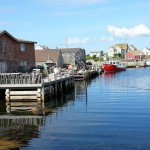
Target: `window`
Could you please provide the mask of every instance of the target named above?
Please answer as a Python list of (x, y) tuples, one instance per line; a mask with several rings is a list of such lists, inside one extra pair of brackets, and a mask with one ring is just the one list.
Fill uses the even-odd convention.
[(8, 43), (5, 41), (0, 41), (0, 49), (3, 53), (4, 52), (8, 49)]
[(21, 43), (20, 46), (20, 48), (21, 52), (25, 52), (25, 44)]
[(19, 64), (19, 72), (26, 72), (28, 68), (27, 63), (27, 61), (20, 61)]
[(23, 67), (27, 67), (27, 61), (20, 61), (20, 64), (19, 65)]
[(114, 49), (114, 53), (118, 52), (117, 51), (117, 49)]

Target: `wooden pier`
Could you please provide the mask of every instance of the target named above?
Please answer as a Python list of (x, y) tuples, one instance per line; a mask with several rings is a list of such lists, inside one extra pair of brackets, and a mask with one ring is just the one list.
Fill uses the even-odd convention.
[(12, 74), (0, 74), (0, 89), (5, 89), (5, 97), (6, 103), (7, 109), (6, 107), (7, 112), (14, 111), (18, 109), (21, 110), (31, 110), (32, 107), (36, 105), (38, 105), (42, 107), (44, 107), (44, 100), (47, 96), (52, 97), (50, 96), (56, 95), (64, 90), (66, 90), (66, 91), (73, 87), (74, 87), (74, 76), (70, 74), (66, 73), (62, 75), (56, 75), (53, 73), (48, 75), (50, 76), (43, 78), (43, 75), (41, 74), (22, 74), (18, 73), (16, 74), (10, 73)]
[(90, 79), (98, 75), (100, 73), (98, 71), (94, 70), (84, 70), (86, 71), (81, 71), (74, 73), (74, 80), (77, 81)]

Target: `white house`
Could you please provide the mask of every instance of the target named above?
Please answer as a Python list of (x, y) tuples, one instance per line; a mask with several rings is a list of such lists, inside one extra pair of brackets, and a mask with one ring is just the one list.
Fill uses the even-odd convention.
[(90, 57), (97, 56), (95, 57), (99, 57), (103, 56), (103, 51), (93, 51), (89, 53)]
[(121, 54), (121, 56), (123, 56), (128, 52), (132, 50), (138, 50), (132, 45), (122, 43), (118, 44), (115, 44), (115, 45), (108, 48), (108, 57), (112, 57), (116, 54)]
[(49, 49), (49, 47), (45, 45), (37, 45), (36, 43), (35, 48), (35, 50), (44, 50)]
[(145, 47), (142, 51), (142, 53), (143, 51), (146, 56), (150, 56), (150, 48)]
[(113, 54), (118, 54), (119, 53), (117, 49), (113, 46), (112, 46), (108, 48), (108, 57), (113, 57), (115, 55)]

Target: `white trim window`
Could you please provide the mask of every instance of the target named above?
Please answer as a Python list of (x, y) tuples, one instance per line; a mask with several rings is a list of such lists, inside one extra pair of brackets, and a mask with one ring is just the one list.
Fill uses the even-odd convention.
[(22, 43), (21, 42), (20, 47), (21, 52), (25, 52), (25, 45), (26, 44)]

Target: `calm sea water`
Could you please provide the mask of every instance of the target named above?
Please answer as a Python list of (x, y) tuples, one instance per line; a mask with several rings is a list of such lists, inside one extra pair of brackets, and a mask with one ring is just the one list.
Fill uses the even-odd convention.
[(32, 133), (37, 135), (32, 137), (27, 141), (27, 146), (19, 149), (22, 150), (83, 150), (87, 149), (94, 150), (150, 150), (150, 68), (146, 68), (135, 68), (127, 69), (127, 71), (121, 72), (114, 74), (104, 74), (97, 77), (88, 82), (76, 82), (76, 86), (74, 91), (67, 95), (63, 93), (63, 97), (60, 99), (55, 99), (52, 101), (47, 101), (46, 107), (55, 107), (55, 112), (49, 114), (44, 117), (45, 121), (44, 125), (38, 126), (36, 131)]

